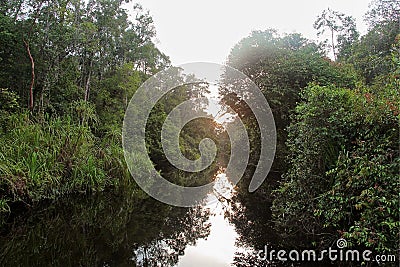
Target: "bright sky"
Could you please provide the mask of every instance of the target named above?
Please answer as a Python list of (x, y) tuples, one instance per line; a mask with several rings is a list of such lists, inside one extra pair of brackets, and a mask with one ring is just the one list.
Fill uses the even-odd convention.
[(174, 65), (197, 61), (206, 62), (224, 63), (232, 47), (243, 38), (249, 35), (252, 30), (264, 30), (272, 27), (283, 33), (299, 32), (309, 39), (316, 40), (316, 31), (312, 26), (318, 15), (325, 9), (329, 8), (352, 16), (356, 18), (357, 25), (362, 34), (367, 30), (362, 17), (368, 9), (369, 0), (249, 0), (243, 1), (225, 0), (135, 0), (148, 10), (153, 18), (157, 33), (157, 47), (169, 57)]

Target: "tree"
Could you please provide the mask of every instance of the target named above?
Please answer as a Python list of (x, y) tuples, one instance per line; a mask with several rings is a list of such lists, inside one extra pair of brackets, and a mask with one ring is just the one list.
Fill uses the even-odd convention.
[[(121, 144), (120, 124), (129, 99), (142, 81), (152, 74), (169, 65), (168, 57), (161, 53), (152, 41), (155, 33), (151, 17), (138, 4), (134, 10), (134, 20), (130, 20), (123, 6), (126, 1), (96, 0), (17, 0), (15, 1), (2, 1), (0, 8), (0, 97), (4, 105), (0, 109), (0, 118), (5, 134), (1, 135), (0, 142), (4, 148), (3, 155), (8, 160), (1, 164), (0, 183), (0, 215), (9, 211), (8, 203), (19, 200), (28, 202), (45, 198), (56, 198), (71, 192), (97, 190), (102, 190), (107, 186), (125, 182), (129, 174), (125, 165)], [(28, 103), (29, 113), (19, 110)], [(5, 221), (0, 217), (0, 224)], [(104, 136), (104, 140), (96, 139)]]
[[(300, 99), (300, 92), (312, 81), (325, 85), (333, 83), (345, 86), (354, 87), (355, 79), (354, 74), (345, 66), (339, 67), (321, 54), (317, 45), (298, 34), (290, 34), (282, 37), (278, 36), (275, 30), (256, 31), (236, 44), (229, 55), (227, 64), (241, 71), (251, 79), (261, 90), (265, 96), (272, 110), (277, 130), (277, 152), (273, 167), (273, 171), (283, 172), (287, 167), (285, 160), (286, 156), (286, 129), (290, 121), (290, 114)], [(229, 90), (222, 91), (224, 103), (229, 105), (251, 124), (257, 127), (249, 109), (242, 101), (232, 94)], [(254, 136), (252, 140), (257, 148), (258, 137)]]
[(391, 55), (394, 71), (387, 75), (381, 83), (368, 87), (361, 84), (354, 90), (332, 86), (309, 85), (303, 92), (303, 101), (298, 104), (289, 129), (288, 143), (290, 166), (275, 194), (273, 212), (277, 230), (288, 241), (300, 236), (305, 243), (326, 244), (343, 237), (354, 246), (372, 248), (381, 252), (396, 251), (398, 246), (398, 234), (400, 225), (397, 221), (399, 215), (398, 184), (399, 178), (398, 169), (400, 162), (398, 143), (399, 130), (398, 126), (399, 106), (399, 51), (397, 42)]
[(397, 1), (392, 1), (381, 0), (377, 1), (373, 1), (369, 8), (371, 8), (366, 15), (366, 20), (369, 24), (369, 31), (366, 35), (362, 36), (360, 40), (352, 45), (352, 53), (345, 58), (344, 61), (353, 64), (357, 71), (363, 76), (366, 83), (371, 84), (380, 77), (386, 76), (393, 71), (390, 61), (391, 57), (392, 47), (395, 43), (397, 37), (400, 32), (400, 3)]
[(370, 29), (374, 28), (383, 24), (390, 23), (397, 23), (397, 25), (400, 25), (400, 5), (399, 1), (393, 0), (373, 0), (369, 6), (370, 10), (365, 14), (365, 18), (369, 25)]
[[(127, 11), (122, 7), (125, 1), (67, 0), (22, 0), (8, 3), (1, 7), (1, 29), (2, 45), (0, 50), (1, 66), (0, 80), (4, 86), (18, 93), (21, 101), (27, 101), (31, 110), (35, 105), (35, 109), (41, 113), (49, 112), (65, 113), (69, 106), (64, 104), (80, 99), (90, 102), (91, 89), (97, 82), (114, 73), (120, 67), (127, 63), (133, 63), (135, 70), (143, 72), (146, 76), (152, 74), (169, 65), (168, 57), (159, 51), (152, 41), (155, 34), (152, 18), (139, 4), (134, 6), (134, 21), (129, 20)], [(23, 88), (29, 88), (28, 98)]]
[[(359, 36), (356, 27), (355, 20), (350, 16), (345, 16), (345, 14), (334, 11), (328, 8), (328, 9), (323, 11), (322, 13), (317, 19), (314, 24), (314, 28), (318, 31), (317, 35), (320, 36), (324, 34), (328, 29), (330, 36), (330, 45), (327, 46), (332, 50), (333, 57), (335, 61), (339, 58), (345, 57), (349, 55), (350, 51), (351, 44), (357, 40)], [(325, 40), (324, 44), (327, 45), (327, 40)]]

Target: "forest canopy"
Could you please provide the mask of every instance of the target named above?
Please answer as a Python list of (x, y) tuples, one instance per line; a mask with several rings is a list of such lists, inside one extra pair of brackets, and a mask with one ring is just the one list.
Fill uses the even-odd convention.
[[(323, 11), (313, 25), (320, 38), (330, 37), (317, 43), (307, 39), (299, 33), (284, 34), (272, 29), (253, 32), (233, 46), (226, 63), (245, 74), (259, 87), (271, 106), (277, 130), (277, 150), (274, 163), (265, 183), (253, 194), (247, 193), (248, 183), (260, 153), (260, 130), (249, 107), (228, 89), (221, 88), (221, 103), (234, 109), (246, 125), (251, 142), (250, 164), (238, 188), (238, 195), (246, 215), (272, 211), (272, 218), (267, 222), (256, 216), (251, 216), (251, 225), (257, 229), (271, 223), (284, 244), (296, 247), (322, 247), (340, 238), (346, 238), (350, 244), (362, 248), (371, 248), (380, 252), (397, 252), (399, 245), (399, 181), (400, 155), (399, 151), (400, 87), (400, 3), (396, 1), (373, 0), (365, 17), (369, 27), (366, 34), (360, 36), (353, 17), (330, 9)], [(158, 49), (154, 41), (156, 34), (152, 18), (138, 3), (128, 13), (122, 0), (14, 0), (0, 3), (0, 226), (6, 224), (12, 213), (21, 206), (27, 209), (46, 199), (54, 200), (73, 194), (84, 194), (117, 189), (123, 186), (133, 186), (135, 194), (145, 198), (144, 194), (133, 181), (127, 169), (121, 144), (121, 126), (129, 101), (137, 89), (146, 79), (171, 65), (169, 58)], [(160, 130), (170, 110), (185, 100), (206, 95), (208, 88), (188, 86), (176, 88), (174, 96), (165, 96), (153, 109), (147, 124), (146, 144), (149, 155), (158, 171), (170, 175), (171, 182), (191, 186), (208, 181), (194, 181), (195, 175), (178, 172), (167, 163), (160, 141)], [(197, 121), (188, 124), (181, 134), (180, 150), (190, 159), (199, 158), (198, 143), (205, 137), (213, 137), (227, 151), (227, 136), (217, 122)], [(208, 177), (226, 162), (223, 154), (210, 168)], [(250, 224), (241, 222), (238, 218), (233, 220), (238, 230), (246, 233)], [(252, 236), (243, 241), (254, 248), (263, 242)], [(144, 164), (136, 167), (145, 169), (149, 167)]]

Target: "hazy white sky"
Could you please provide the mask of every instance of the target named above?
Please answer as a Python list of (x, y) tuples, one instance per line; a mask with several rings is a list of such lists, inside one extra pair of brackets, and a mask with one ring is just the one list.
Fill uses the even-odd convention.
[(154, 22), (157, 32), (157, 45), (162, 52), (169, 56), (174, 65), (190, 62), (201, 61), (223, 63), (234, 45), (241, 39), (249, 35), (252, 30), (264, 30), (270, 28), (278, 29), (282, 33), (298, 32), (310, 39), (316, 40), (316, 31), (312, 26), (318, 15), (325, 9), (329, 7), (334, 10), (356, 17), (357, 26), (362, 33), (366, 31), (366, 27), (362, 17), (368, 9), (369, 0), (279, 0), (275, 1), (267, 0), (247, 0), (243, 1), (225, 0), (133, 0), (142, 4), (145, 9), (149, 10)]

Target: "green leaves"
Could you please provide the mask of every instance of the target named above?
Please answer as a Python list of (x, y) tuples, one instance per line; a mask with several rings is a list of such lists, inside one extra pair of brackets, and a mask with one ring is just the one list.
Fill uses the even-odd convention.
[[(243, 39), (233, 48), (229, 57), (228, 64), (241, 71), (253, 80), (263, 92), (271, 107), (278, 133), (278, 148), (274, 163), (273, 170), (282, 172), (288, 168), (285, 162), (287, 148), (285, 144), (287, 135), (286, 130), (290, 122), (290, 114), (301, 99), (301, 92), (309, 83), (313, 82), (320, 85), (326, 85), (335, 84), (340, 86), (353, 88), (355, 86), (356, 76), (351, 67), (344, 65), (338, 65), (328, 59), (324, 58), (315, 44), (298, 34), (290, 34), (281, 36), (274, 30), (270, 29), (265, 31), (255, 31), (250, 36)], [(224, 101), (243, 116), (249, 117), (249, 112), (245, 105), (237, 101), (231, 99), (228, 91), (224, 93)]]
[(398, 138), (399, 134), (398, 119), (388, 103), (388, 97), (395, 103), (399, 103), (399, 98), (393, 98), (390, 84), (373, 95), (369, 88), (360, 87), (353, 91), (348, 89), (311, 84), (302, 93), (304, 101), (298, 105), (289, 129), (288, 141), (290, 166), (279, 189), (275, 193), (273, 210), (277, 229), (322, 242), (331, 242), (329, 235), (316, 237), (311, 233), (323, 233), (340, 230), (342, 235), (352, 244), (370, 247), (380, 252), (394, 251), (397, 247), (396, 239), (399, 228), (393, 223), (399, 216), (398, 182), (400, 178), (398, 171), (400, 164), (400, 153), (398, 147)]
[(28, 202), (41, 200), (45, 198), (53, 199), (72, 192), (87, 192), (104, 190), (106, 186), (117, 185), (129, 180), (130, 175), (127, 171), (123, 157), (123, 152), (118, 140), (109, 139), (105, 142), (100, 142), (89, 129), (87, 114), (81, 110), (82, 115), (76, 123), (69, 117), (51, 119), (41, 122), (33, 122), (26, 118), (14, 119), (13, 128), (0, 136), (0, 145), (2, 149), (0, 156), (2, 163), (0, 167), (0, 189), (2, 201), (11, 201), (22, 200)]
[(353, 42), (357, 41), (359, 35), (356, 28), (356, 24), (354, 18), (330, 9), (328, 9), (323, 11), (322, 13), (317, 19), (314, 24), (314, 28), (318, 31), (317, 35), (320, 36), (325, 34), (326, 30), (330, 31), (328, 32), (327, 38), (324, 42), (324, 44), (331, 43), (327, 46), (332, 50), (335, 62), (338, 57), (340, 58), (347, 56), (352, 51), (348, 51)]
[(123, 7), (123, 1), (105, 0), (101, 1), (63, 0), (53, 1), (15, 1), (4, 6), (0, 15), (0, 83), (11, 91), (18, 94), (20, 106), (25, 106), (28, 98), (27, 90), (31, 81), (30, 72), (30, 61), (24, 46), (24, 40), (29, 44), (30, 51), (35, 63), (35, 80), (34, 87), (35, 111), (63, 114), (68, 112), (69, 103), (83, 99), (88, 100), (94, 92), (90, 90), (93, 84), (115, 73), (118, 69), (129, 63), (132, 70), (140, 71), (144, 76), (152, 74), (163, 68), (169, 64), (168, 57), (159, 51), (152, 40), (155, 35), (154, 25), (149, 13), (137, 4), (131, 12), (134, 18), (130, 20), (127, 11)]

